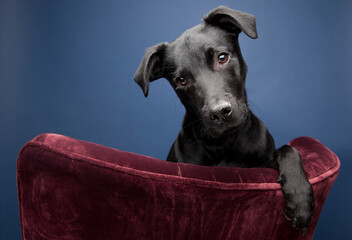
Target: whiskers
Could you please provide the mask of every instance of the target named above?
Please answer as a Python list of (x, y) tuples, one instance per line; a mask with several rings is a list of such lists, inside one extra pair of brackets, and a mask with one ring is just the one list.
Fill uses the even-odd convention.
[(198, 119), (191, 121), (191, 122), (184, 126), (182, 127), (185, 128), (186, 128), (192, 125), (195, 125), (195, 127), (200, 127), (198, 126), (202, 125), (203, 121), (202, 119)]

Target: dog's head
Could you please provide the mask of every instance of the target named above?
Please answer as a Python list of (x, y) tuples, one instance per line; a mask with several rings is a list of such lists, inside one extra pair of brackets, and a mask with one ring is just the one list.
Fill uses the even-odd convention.
[(241, 53), (238, 42), (238, 35), (242, 31), (251, 38), (257, 38), (255, 19), (252, 15), (221, 6), (210, 12), (204, 19), (203, 23), (185, 32), (170, 44), (166, 42), (158, 44), (147, 49), (146, 53), (134, 77), (135, 81), (140, 85), (147, 98), (149, 87), (149, 83), (160, 78), (166, 78), (174, 89), (186, 109), (187, 113), (200, 120), (205, 131), (214, 138), (232, 131), (242, 123), (247, 117), (249, 112), (245, 88), (245, 83), (247, 68)]

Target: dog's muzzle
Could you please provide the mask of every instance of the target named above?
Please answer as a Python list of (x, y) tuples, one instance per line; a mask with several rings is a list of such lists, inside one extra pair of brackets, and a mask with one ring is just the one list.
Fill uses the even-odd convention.
[(229, 101), (224, 100), (212, 105), (207, 105), (202, 108), (203, 120), (206, 135), (209, 135), (216, 138), (229, 133), (235, 131), (238, 126), (243, 122), (247, 115), (248, 111), (244, 104), (232, 103)]
[(209, 113), (208, 113), (210, 121), (215, 124), (228, 121), (231, 119), (232, 113), (233, 112), (232, 109), (231, 103), (227, 101), (224, 101), (220, 103), (214, 106), (213, 106), (209, 109)]

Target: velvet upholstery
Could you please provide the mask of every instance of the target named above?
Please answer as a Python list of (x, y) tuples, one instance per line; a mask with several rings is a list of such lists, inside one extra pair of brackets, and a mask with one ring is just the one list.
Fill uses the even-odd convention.
[(283, 213), (284, 201), (280, 186), (276, 181), (279, 173), (274, 169), (254, 168), (249, 169), (210, 167), (187, 164), (179, 164), (156, 159), (150, 157), (122, 151), (56, 134), (43, 134), (28, 142), (22, 149), (17, 160), (17, 178), (21, 228), (23, 239), (49, 240), (104, 239), (207, 239), (211, 240), (237, 239), (254, 240), (263, 239), (312, 239), (324, 202), (338, 174), (340, 163), (336, 155), (317, 140), (307, 137), (303, 137), (292, 140), (289, 144), (298, 149), (301, 154), (305, 171), (313, 187), (316, 207), (312, 223), (305, 235), (294, 229)]

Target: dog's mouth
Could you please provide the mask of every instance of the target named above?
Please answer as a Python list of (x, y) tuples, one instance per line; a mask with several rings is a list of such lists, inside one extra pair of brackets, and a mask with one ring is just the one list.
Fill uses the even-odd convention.
[(220, 125), (216, 125), (212, 124), (205, 126), (204, 127), (203, 131), (205, 136), (207, 136), (213, 138), (219, 138), (223, 136), (227, 136), (232, 134), (236, 132), (241, 124), (239, 123), (234, 123), (230, 122), (228, 123), (223, 123)]
[(236, 132), (246, 121), (248, 114), (248, 112), (243, 112), (240, 116), (234, 117), (225, 121), (218, 122), (208, 121), (203, 121), (203, 132), (204, 136), (207, 136), (213, 138), (219, 138), (223, 136), (227, 136), (232, 134)]

